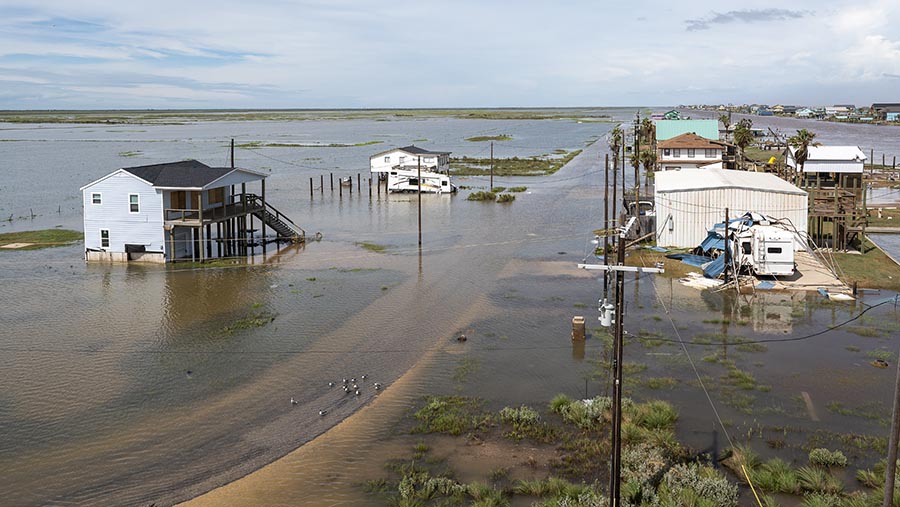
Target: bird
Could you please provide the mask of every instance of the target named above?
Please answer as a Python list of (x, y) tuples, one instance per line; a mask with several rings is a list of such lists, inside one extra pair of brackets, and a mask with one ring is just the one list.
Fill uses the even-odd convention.
[(351, 378), (350, 381), (352, 383), (356, 383), (356, 378)]
[(331, 387), (335, 386), (334, 385), (334, 382), (328, 382), (328, 386)]
[(319, 416), (325, 416), (327, 414), (327, 410), (321, 410), (318, 412)]
[(342, 379), (343, 384), (347, 384), (348, 380), (345, 378)]
[(290, 400), (291, 405), (297, 405), (298, 403), (292, 396)]
[(364, 380), (367, 378), (367, 374), (366, 376), (365, 374), (361, 376), (361, 379)]
[(374, 389), (376, 390), (380, 390), (381, 386), (381, 384), (379, 383), (375, 383), (374, 385)]
[(353, 384), (352, 389), (354, 390), (358, 390), (358, 386), (357, 384)]
[(355, 393), (356, 396), (359, 396), (360, 395), (360, 391), (358, 390), (356, 390)]
[(467, 338), (465, 334), (461, 334), (457, 337), (457, 341), (462, 342), (468, 341), (467, 340)]

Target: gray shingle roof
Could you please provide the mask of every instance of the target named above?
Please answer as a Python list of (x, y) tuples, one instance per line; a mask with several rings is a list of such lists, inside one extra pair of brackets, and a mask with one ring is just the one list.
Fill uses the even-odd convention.
[(450, 154), (450, 152), (444, 152), (432, 151), (421, 148), (414, 145), (403, 147), (398, 149), (414, 154), (419, 155), (439, 155)]
[(148, 182), (157, 187), (170, 187), (199, 188), (231, 172), (232, 168), (213, 168), (195, 160), (184, 161), (124, 168), (124, 170)]

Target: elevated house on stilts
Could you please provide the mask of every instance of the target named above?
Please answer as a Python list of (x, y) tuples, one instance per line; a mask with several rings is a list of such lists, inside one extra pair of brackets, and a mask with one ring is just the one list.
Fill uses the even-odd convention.
[[(162, 263), (183, 260), (203, 261), (208, 259), (252, 255), (257, 245), (265, 251), (267, 242), (304, 242), (306, 237), (305, 231), (267, 202), (265, 196), (265, 174), (248, 169), (229, 167), (211, 167), (194, 160), (119, 169), (81, 188), (84, 208), (85, 258), (89, 261), (138, 261)], [(248, 193), (248, 185), (259, 186), (259, 193)]]

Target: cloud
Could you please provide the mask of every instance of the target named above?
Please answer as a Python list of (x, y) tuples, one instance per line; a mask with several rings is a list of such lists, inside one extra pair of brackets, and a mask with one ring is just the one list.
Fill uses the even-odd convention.
[(713, 12), (709, 15), (703, 18), (686, 20), (687, 27), (686, 31), (693, 31), (706, 30), (710, 29), (711, 25), (726, 24), (737, 22), (750, 23), (790, 20), (802, 17), (810, 13), (803, 11), (793, 11), (785, 9), (770, 8), (768, 9), (758, 9), (736, 10), (723, 13)]

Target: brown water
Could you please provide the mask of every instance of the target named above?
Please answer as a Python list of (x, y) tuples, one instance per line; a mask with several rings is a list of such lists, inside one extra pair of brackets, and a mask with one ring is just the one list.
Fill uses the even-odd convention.
[[(214, 505), (356, 505), (376, 502), (362, 493), (359, 483), (379, 474), (384, 457), (405, 447), (395, 428), (424, 394), (461, 393), (484, 397), (492, 408), (525, 403), (541, 407), (559, 391), (575, 396), (605, 392), (607, 378), (600, 364), (600, 340), (589, 339), (584, 350), (573, 349), (569, 339), (571, 315), (586, 315), (591, 329), (600, 285), (587, 272), (574, 269), (591, 247), (588, 242), (601, 217), (601, 141), (554, 176), (524, 180), (530, 189), (509, 206), (466, 201), (463, 195), (423, 196), (424, 247), (416, 248), (416, 197), (316, 194), (312, 200), (298, 192), (311, 170), (281, 180), (289, 190), (272, 190), (276, 204), (309, 229), (324, 231), (324, 241), (259, 257), (253, 267), (176, 270), (153, 266), (84, 265), (79, 246), (32, 252), (4, 252), (0, 259), (0, 385), (0, 492), (4, 505), (166, 505), (187, 499), (259, 469), (258, 473), (201, 501)], [(794, 398), (806, 390), (818, 406), (820, 429), (884, 434), (880, 421), (831, 413), (823, 405), (835, 400), (853, 408), (871, 400), (887, 415), (892, 372), (869, 367), (867, 351), (895, 348), (897, 309), (887, 304), (865, 315), (863, 325), (881, 329), (877, 338), (837, 330), (814, 340), (769, 344), (766, 352), (727, 351), (730, 357), (772, 390), (753, 390), (752, 413), (726, 403), (734, 394), (715, 384), (712, 393), (731, 432), (743, 435), (751, 425), (812, 425)], [(628, 329), (633, 337), (642, 332), (674, 337), (656, 291), (686, 339), (700, 333), (718, 333), (716, 344), (690, 348), (702, 375), (717, 379), (724, 367), (698, 359), (722, 348), (728, 337), (761, 338), (802, 336), (857, 315), (861, 305), (822, 304), (816, 296), (772, 294), (748, 298), (696, 292), (666, 279), (628, 278)], [(714, 423), (705, 396), (690, 382), (693, 374), (681, 349), (672, 343), (650, 348), (633, 339), (625, 353), (647, 368), (634, 376), (632, 395), (670, 398), (683, 414), (678, 428), (687, 442), (700, 448), (710, 445)], [(225, 326), (264, 311), (276, 318), (263, 327), (225, 333)], [(573, 125), (571, 146), (605, 134), (608, 124)], [(670, 392), (638, 388), (637, 379), (660, 376), (679, 379)], [(358, 398), (326, 383), (367, 374)], [(387, 246), (386, 253), (371, 253), (353, 244), (366, 240)], [(521, 128), (533, 133), (546, 124), (563, 138), (558, 122), (533, 122)], [(523, 178), (498, 179), (494, 185), (522, 184)], [(453, 339), (461, 331), (470, 337), (463, 345)], [(300, 447), (298, 451), (267, 468), (260, 468)], [(866, 463), (872, 456), (862, 452), (852, 458)], [(459, 183), (483, 187), (482, 178)], [(370, 382), (384, 383), (384, 391), (371, 389)], [(516, 134), (514, 123), (499, 127)], [(35, 221), (53, 223), (49, 213)]]

